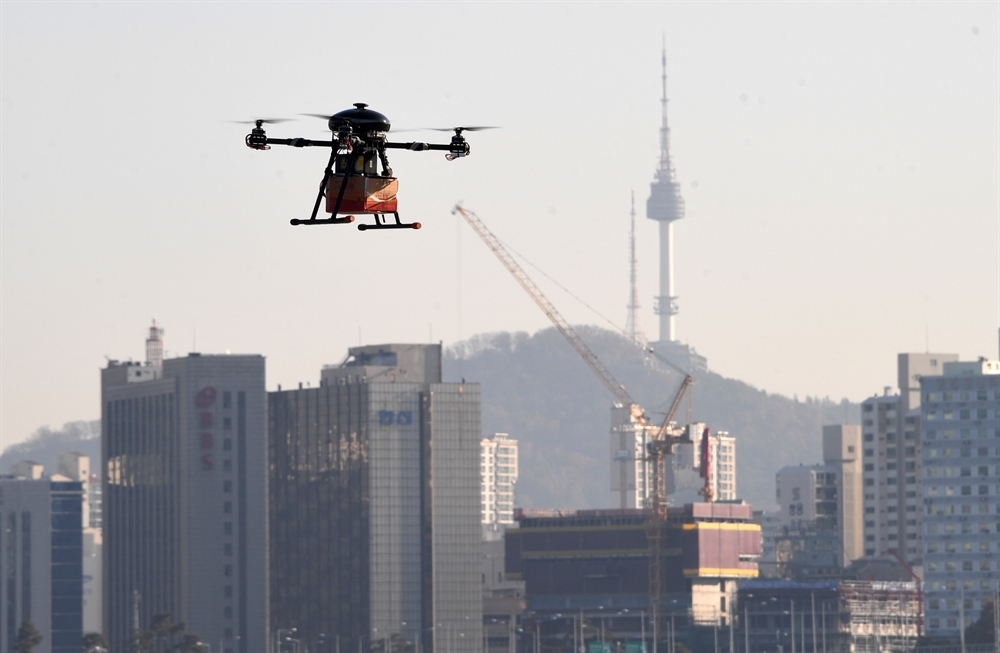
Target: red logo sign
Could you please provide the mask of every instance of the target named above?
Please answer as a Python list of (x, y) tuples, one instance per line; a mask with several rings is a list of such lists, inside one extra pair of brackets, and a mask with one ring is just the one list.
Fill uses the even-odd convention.
[(196, 403), (199, 408), (206, 408), (212, 405), (216, 399), (216, 390), (214, 387), (208, 386), (199, 391), (196, 397)]

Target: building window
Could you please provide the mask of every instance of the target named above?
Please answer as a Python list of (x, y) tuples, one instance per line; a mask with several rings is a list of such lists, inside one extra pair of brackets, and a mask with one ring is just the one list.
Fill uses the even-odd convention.
[(230, 564), (225, 564), (223, 570), (223, 575), (226, 577), (231, 577), (232, 575), (232, 565)]
[(232, 556), (233, 552), (233, 548), (232, 543), (225, 543), (223, 547), (224, 555), (227, 556)]
[(227, 598), (231, 598), (233, 595), (233, 589), (231, 585), (228, 585), (224, 586), (224, 597)]
[(227, 493), (233, 492), (232, 491), (232, 481), (230, 480), (225, 480), (223, 484), (223, 491)]
[(223, 512), (227, 514), (231, 514), (232, 512), (232, 502), (230, 501), (226, 501), (223, 505)]
[(226, 451), (231, 451), (232, 449), (232, 439), (230, 438), (224, 438), (223, 441), (223, 450)]
[(224, 525), (224, 534), (227, 535), (231, 535), (233, 530), (232, 527), (232, 522), (224, 522), (223, 527)]

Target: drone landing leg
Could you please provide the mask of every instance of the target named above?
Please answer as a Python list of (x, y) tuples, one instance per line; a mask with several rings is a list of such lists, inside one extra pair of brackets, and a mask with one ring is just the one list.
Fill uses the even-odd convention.
[(343, 218), (337, 218), (337, 213), (346, 188), (348, 178), (353, 170), (354, 164), (354, 157), (342, 183), (334, 209), (331, 218), (318, 220), (316, 216), (325, 193), (327, 184), (333, 173), (332, 168), (336, 158), (337, 152), (335, 144), (331, 152), (331, 156), (323, 176), (311, 216), (309, 220), (292, 219), (290, 222), (293, 226), (315, 224), (341, 224), (353, 222), (356, 218), (353, 216), (347, 216)]
[(391, 224), (385, 221), (385, 214), (381, 214), (382, 219), (380, 220), (380, 214), (375, 214), (376, 224), (372, 225), (359, 224), (357, 228), (361, 231), (381, 229), (419, 229), (423, 226), (419, 222), (409, 223), (401, 223), (398, 212), (393, 213), (395, 220), (395, 224)]

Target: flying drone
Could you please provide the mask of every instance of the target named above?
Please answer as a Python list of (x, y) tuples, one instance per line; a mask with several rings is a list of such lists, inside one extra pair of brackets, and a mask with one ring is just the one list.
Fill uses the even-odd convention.
[[(344, 224), (354, 222), (357, 214), (374, 216), (375, 224), (358, 224), (360, 231), (376, 229), (420, 229), (421, 223), (402, 223), (397, 209), (398, 180), (393, 174), (386, 152), (389, 148), (416, 151), (438, 150), (447, 152), (445, 156), (449, 161), (468, 156), (471, 150), (462, 132), (488, 129), (492, 127), (456, 127), (434, 131), (455, 131), (449, 144), (417, 142), (395, 143), (387, 140), (390, 122), (386, 115), (367, 108), (366, 103), (355, 103), (354, 107), (332, 115), (303, 114), (327, 120), (333, 140), (315, 140), (303, 138), (271, 138), (266, 135), (264, 125), (278, 123), (285, 120), (259, 119), (249, 122), (255, 126), (245, 140), (247, 147), (258, 150), (270, 150), (272, 145), (286, 145), (294, 147), (331, 147), (331, 154), (322, 179), (311, 216), (308, 220), (292, 219), (291, 225)], [(331, 214), (329, 218), (316, 218), (325, 197), (325, 213)], [(391, 214), (395, 222), (388, 221)]]

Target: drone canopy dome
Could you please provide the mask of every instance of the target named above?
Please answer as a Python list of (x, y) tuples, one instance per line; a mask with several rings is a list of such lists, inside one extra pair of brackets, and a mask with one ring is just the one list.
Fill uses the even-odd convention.
[(364, 133), (371, 132), (387, 132), (391, 127), (389, 119), (383, 114), (367, 108), (366, 103), (355, 103), (354, 108), (339, 112), (330, 117), (328, 125), (331, 131), (335, 132), (344, 125), (350, 125), (353, 130)]

